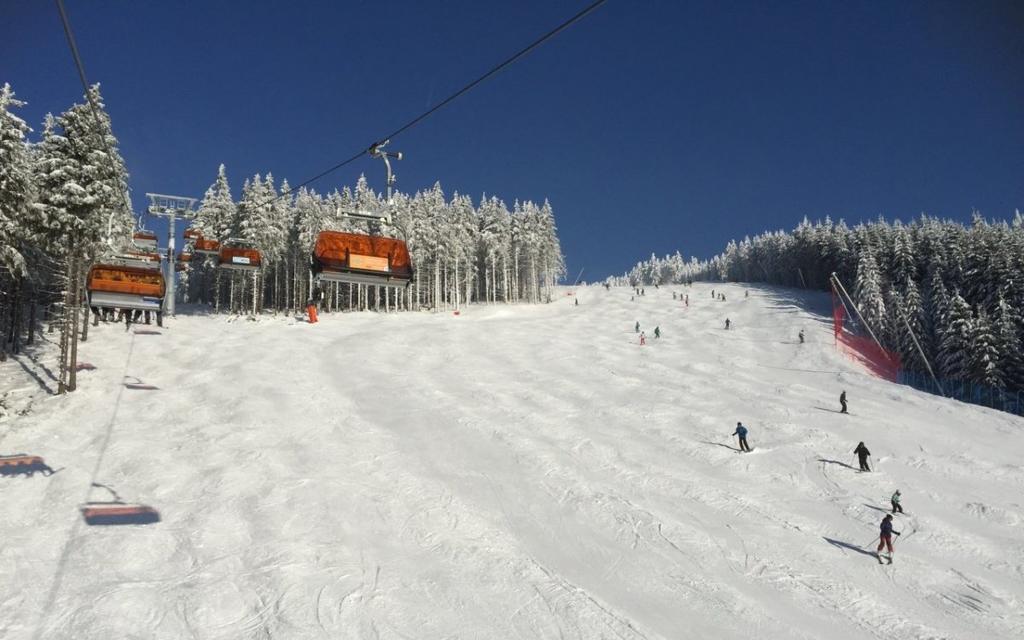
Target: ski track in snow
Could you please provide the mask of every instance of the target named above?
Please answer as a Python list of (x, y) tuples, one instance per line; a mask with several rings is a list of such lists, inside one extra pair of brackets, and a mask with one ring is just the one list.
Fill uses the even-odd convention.
[[(80, 390), (64, 398), (31, 392), (45, 358), (3, 364), (0, 392), (21, 406), (0, 421), (0, 452), (42, 455), (57, 475), (0, 478), (0, 638), (386, 639), (431, 638), (657, 639), (662, 638), (1024, 638), (1024, 468), (1017, 460), (1024, 432), (1020, 418), (946, 400), (876, 380), (833, 351), (825, 296), (788, 290), (715, 284), (729, 302), (711, 300), (709, 283), (688, 288), (689, 309), (665, 286), (629, 302), (630, 290), (581, 287), (545, 306), (471, 306), (460, 314), (326, 314), (316, 326), (280, 316), (246, 322), (225, 316), (181, 315), (153, 333), (130, 334), (115, 325), (92, 328), (79, 356), (96, 368), (79, 372)], [(97, 482), (160, 510), (162, 522), (148, 526), (88, 527), (77, 512), (98, 463)], [(895, 564), (879, 565), (872, 556), (879, 523), (894, 489), (901, 488), (908, 514), (898, 516)], [(861, 439), (872, 449), (875, 472), (858, 474), (852, 450)], [(753, 453), (741, 455), (731, 434), (738, 419), (748, 426)], [(648, 334), (659, 324), (664, 336), (641, 347), (632, 328), (637, 319)], [(835, 412), (841, 389), (847, 389), (852, 416)], [(88, 499), (109, 500), (105, 489), (92, 488)]]

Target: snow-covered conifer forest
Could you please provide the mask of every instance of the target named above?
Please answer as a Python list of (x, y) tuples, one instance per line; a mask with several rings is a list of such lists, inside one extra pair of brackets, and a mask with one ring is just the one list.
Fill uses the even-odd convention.
[(1024, 318), (1024, 216), (1018, 211), (1011, 222), (993, 222), (975, 213), (972, 226), (924, 215), (908, 224), (881, 220), (849, 227), (843, 222), (803, 220), (791, 233), (776, 231), (729, 242), (724, 252), (707, 261), (685, 261), (679, 253), (659, 259), (655, 256), (636, 265), (623, 279), (633, 283), (676, 283), (690, 279), (760, 283), (829, 290), (829, 275), (835, 272), (846, 286), (884, 346), (900, 355), (905, 368), (916, 371), (925, 367), (906, 325), (920, 338), (922, 349), (941, 377), (1016, 391), (1024, 388)]
[[(246, 179), (236, 202), (223, 165), (199, 206), (194, 225), (207, 239), (221, 241), (238, 238), (258, 247), (263, 257), (260, 270), (248, 272), (218, 270), (216, 258), (198, 256), (180, 276), (182, 300), (210, 305), (220, 311), (253, 313), (302, 309), (312, 294), (308, 259), (318, 232), (326, 229), (387, 235), (406, 240), (416, 269), (411, 286), (401, 290), (381, 286), (328, 283), (319, 293), (324, 311), (359, 309), (389, 310), (444, 309), (474, 302), (537, 302), (550, 299), (551, 288), (565, 271), (551, 204), (517, 200), (511, 207), (496, 197), (482, 197), (478, 203), (457, 192), (447, 198), (440, 184), (414, 194), (396, 193), (389, 204), (360, 177), (353, 190), (347, 187), (323, 195), (305, 188), (292, 192), (286, 179), (277, 186), (271, 172)], [(0, 358), (31, 339), (42, 314), (67, 329), (77, 314), (87, 267), (109, 254), (129, 248), (135, 221), (127, 203), (128, 176), (97, 84), (90, 89), (99, 111), (99, 129), (87, 102), (74, 105), (58, 116), (47, 116), (37, 140), (16, 111), (23, 104), (6, 83), (0, 93), (0, 333)], [(349, 210), (389, 216), (389, 223), (350, 219), (342, 215)], [(88, 322), (82, 322), (82, 335), (87, 338)]]

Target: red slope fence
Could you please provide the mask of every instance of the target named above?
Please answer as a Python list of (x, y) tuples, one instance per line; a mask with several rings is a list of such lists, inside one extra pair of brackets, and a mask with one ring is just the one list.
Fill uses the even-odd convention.
[(866, 333), (854, 317), (847, 318), (847, 312), (842, 300), (833, 288), (832, 294), (834, 335), (837, 348), (850, 359), (860, 363), (874, 375), (892, 382), (897, 382), (901, 366), (901, 361), (899, 355), (878, 345), (870, 335), (862, 335)]

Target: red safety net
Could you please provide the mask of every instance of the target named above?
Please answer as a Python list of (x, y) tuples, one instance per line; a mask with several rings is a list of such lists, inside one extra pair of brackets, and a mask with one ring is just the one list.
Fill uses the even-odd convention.
[(865, 332), (853, 318), (846, 322), (846, 308), (833, 287), (832, 297), (833, 307), (833, 328), (837, 348), (848, 357), (860, 363), (873, 374), (881, 378), (894, 382), (896, 381), (901, 364), (898, 354), (880, 347), (870, 335), (860, 335)]

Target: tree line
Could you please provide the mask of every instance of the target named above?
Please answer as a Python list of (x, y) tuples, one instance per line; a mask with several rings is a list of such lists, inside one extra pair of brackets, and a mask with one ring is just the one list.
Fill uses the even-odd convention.
[[(444, 309), (472, 302), (536, 302), (550, 299), (552, 286), (564, 275), (565, 268), (551, 204), (515, 201), (510, 209), (501, 199), (484, 196), (477, 204), (458, 192), (447, 198), (439, 184), (412, 195), (397, 193), (388, 203), (360, 177), (353, 190), (347, 187), (325, 195), (303, 188), (293, 193), (285, 180), (277, 190), (271, 173), (246, 180), (237, 203), (233, 199), (223, 165), (197, 211), (194, 223), (206, 238), (221, 241), (238, 238), (251, 242), (263, 253), (262, 267), (253, 275), (216, 269), (216, 259), (196, 256), (182, 276), (184, 296), (228, 311), (299, 310), (312, 294), (309, 261), (318, 232), (326, 229), (388, 235), (407, 241), (416, 271), (412, 286), (402, 290), (364, 285), (328, 284), (322, 292), (324, 309)], [(31, 127), (15, 112), (24, 105), (7, 83), (0, 88), (0, 361), (34, 339), (39, 324), (47, 320), (50, 330), (60, 328), (60, 391), (74, 388), (75, 351), (79, 339), (87, 338), (89, 313), (82, 308), (89, 265), (132, 248), (135, 222), (128, 195), (128, 176), (98, 85), (91, 86), (86, 102), (75, 104), (58, 116), (46, 115), (38, 140), (30, 141)], [(387, 222), (353, 220), (342, 215), (352, 210), (389, 217)]]
[[(535, 302), (550, 300), (552, 287), (564, 275), (565, 269), (551, 203), (515, 202), (511, 209), (499, 198), (483, 196), (476, 206), (470, 197), (456, 193), (447, 199), (440, 183), (412, 195), (396, 192), (390, 202), (370, 188), (362, 175), (352, 190), (347, 186), (324, 195), (302, 187), (293, 193), (285, 179), (278, 190), (270, 173), (245, 179), (239, 201), (234, 201), (223, 164), (195, 215), (194, 226), (207, 238), (222, 242), (237, 238), (250, 243), (262, 252), (263, 268), (251, 274), (218, 270), (215, 259), (195, 257), (185, 278), (188, 299), (237, 312), (253, 309), (289, 310), (302, 309), (312, 295), (309, 262), (318, 233), (324, 229), (395, 237), (406, 241), (414, 266), (413, 283), (406, 289), (328, 282), (321, 293), (325, 311), (352, 309), (399, 310), (418, 309), (446, 309), (468, 303)], [(348, 217), (354, 212), (387, 218), (379, 221)]]
[(907, 224), (881, 219), (850, 228), (843, 221), (835, 222), (828, 218), (812, 223), (805, 218), (792, 232), (776, 231), (729, 242), (724, 251), (709, 260), (684, 262), (679, 255), (641, 261), (623, 278), (637, 283), (676, 283), (687, 279), (756, 282), (824, 290), (830, 290), (829, 277), (834, 271), (847, 288), (882, 345), (900, 356), (906, 370), (924, 370), (925, 364), (911, 336), (916, 334), (925, 356), (940, 377), (1017, 391), (1024, 389), (1024, 318), (1024, 217), (1018, 210), (1012, 221), (989, 221), (976, 212), (970, 225), (923, 215)]

